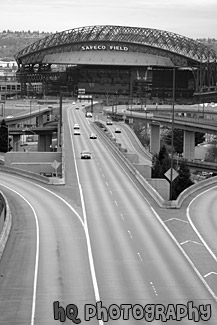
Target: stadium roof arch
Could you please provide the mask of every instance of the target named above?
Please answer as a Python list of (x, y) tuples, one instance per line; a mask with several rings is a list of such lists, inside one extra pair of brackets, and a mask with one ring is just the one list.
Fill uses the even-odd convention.
[(18, 66), (52, 64), (101, 64), (106, 64), (139, 65), (154, 65), (179, 66), (184, 67), (197, 65), (201, 63), (216, 63), (217, 55), (215, 50), (195, 40), (170, 32), (156, 29), (136, 27), (130, 27), (106, 25), (97, 25), (71, 29), (50, 35), (31, 44), (18, 52), (15, 56)]

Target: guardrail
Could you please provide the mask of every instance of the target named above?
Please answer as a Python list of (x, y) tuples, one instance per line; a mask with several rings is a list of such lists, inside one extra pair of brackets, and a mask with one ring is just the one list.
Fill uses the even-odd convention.
[[(205, 125), (212, 126), (217, 126), (217, 121), (213, 119), (203, 119), (199, 118), (183, 117), (175, 116), (174, 119), (174, 121), (179, 121), (192, 123), (202, 125), (207, 124)], [(154, 113), (153, 116), (155, 118), (162, 118), (166, 119), (171, 120), (171, 115), (165, 115), (161, 113)]]
[(43, 182), (48, 184), (49, 182), (49, 178), (45, 176), (41, 175), (28, 171), (22, 170), (17, 168), (9, 167), (2, 165), (0, 165), (0, 171), (5, 172), (11, 174), (19, 175), (23, 176), (36, 180)]

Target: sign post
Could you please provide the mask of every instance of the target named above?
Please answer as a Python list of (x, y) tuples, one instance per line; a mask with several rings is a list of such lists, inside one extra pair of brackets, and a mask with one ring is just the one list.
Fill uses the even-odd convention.
[(57, 175), (57, 170), (61, 163), (56, 160), (54, 160), (51, 165), (52, 165), (52, 166), (55, 170), (56, 178), (58, 174)]

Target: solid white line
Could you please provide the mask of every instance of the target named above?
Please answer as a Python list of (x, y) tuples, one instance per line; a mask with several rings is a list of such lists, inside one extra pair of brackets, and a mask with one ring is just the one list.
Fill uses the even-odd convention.
[[(96, 302), (101, 300), (100, 297), (98, 285), (96, 275), (91, 246), (89, 233), (87, 219), (85, 205), (83, 194), (82, 186), (81, 185), (78, 170), (76, 160), (74, 147), (73, 140), (72, 132), (71, 128), (71, 124), (69, 124), (69, 128), (71, 137), (71, 142), (74, 159), (76, 174), (79, 188), (81, 200), (83, 214), (84, 220), (84, 226), (86, 238), (87, 245), (88, 251), (88, 255), (91, 273), (92, 280), (94, 291)], [(102, 320), (98, 320), (100, 325), (104, 324)], [(69, 111), (66, 112), (69, 114)]]
[(213, 274), (217, 275), (217, 273), (215, 272), (210, 272), (205, 275), (203, 276), (206, 277)]
[(33, 291), (32, 300), (31, 319), (31, 325), (34, 325), (35, 314), (36, 300), (37, 282), (38, 274), (39, 256), (39, 225), (37, 215), (34, 208), (31, 204), (25, 197), (15, 190), (1, 183), (1, 185), (13, 192), (17, 194), (19, 196), (29, 205), (33, 212), (36, 226), (36, 246), (35, 263), (34, 272)]
[(165, 223), (170, 221), (174, 220), (186, 223), (190, 223), (188, 221), (182, 220), (178, 218), (171, 218), (169, 219), (168, 219), (164, 221)]
[(175, 237), (172, 233), (167, 227), (160, 217), (154, 209), (152, 206), (151, 209), (155, 215), (157, 219), (161, 224), (177, 246), (179, 250), (180, 250), (191, 266), (192, 268), (198, 276), (199, 278), (202, 282), (206, 288), (212, 296), (217, 303), (217, 297), (206, 281), (205, 282), (204, 278), (194, 264), (190, 258), (179, 243)]
[(203, 245), (203, 244), (196, 241), (191, 240), (187, 240), (179, 244), (182, 245), (188, 243), (193, 243), (199, 245)]
[(190, 224), (195, 232), (198, 236), (202, 242), (203, 244), (206, 248), (215, 261), (217, 262), (217, 258), (216, 256), (205, 241), (201, 235), (192, 221), (190, 215), (190, 207), (193, 202), (200, 196), (209, 191), (213, 190), (213, 188), (217, 188), (217, 186), (212, 187), (204, 191), (196, 196), (192, 200), (189, 204), (187, 208), (186, 214)]

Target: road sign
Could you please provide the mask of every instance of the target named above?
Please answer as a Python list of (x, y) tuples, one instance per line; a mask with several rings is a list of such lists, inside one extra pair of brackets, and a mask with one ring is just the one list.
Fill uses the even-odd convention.
[(56, 160), (54, 160), (51, 165), (52, 165), (52, 166), (55, 170), (56, 176), (57, 178), (57, 170), (61, 163)]
[[(177, 177), (179, 175), (175, 169), (173, 167), (172, 172), (172, 181), (174, 181)], [(166, 176), (169, 181), (171, 181), (171, 167), (164, 175)]]

